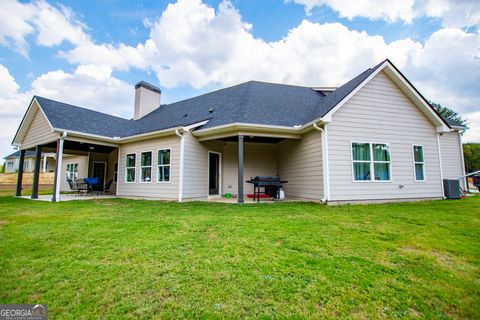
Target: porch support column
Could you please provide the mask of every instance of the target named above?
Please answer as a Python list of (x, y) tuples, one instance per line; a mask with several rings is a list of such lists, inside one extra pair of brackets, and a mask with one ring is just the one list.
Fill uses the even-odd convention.
[(54, 178), (54, 185), (53, 189), (52, 202), (59, 202), (60, 200), (60, 188), (62, 173), (62, 165), (63, 153), (64, 139), (63, 137), (59, 139), (57, 139), (56, 156), (56, 160)]
[(33, 183), (32, 188), (32, 192), (31, 199), (38, 199), (39, 178), (41, 167), (40, 169), (41, 161), (41, 151), (42, 147), (38, 145), (36, 147), (36, 153), (34, 169)]
[(18, 197), (21, 196), (22, 184), (23, 177), (24, 163), (26, 150), (20, 150), (19, 166), (18, 171), (16, 189), (16, 194), (14, 194)]
[(244, 164), (244, 136), (239, 134), (238, 139), (238, 195), (237, 202), (240, 204), (244, 203), (244, 192), (243, 188), (244, 182), (243, 174)]
[(44, 155), (43, 162), (42, 172), (45, 173), (46, 173), (46, 172), (48, 157), (47, 155)]

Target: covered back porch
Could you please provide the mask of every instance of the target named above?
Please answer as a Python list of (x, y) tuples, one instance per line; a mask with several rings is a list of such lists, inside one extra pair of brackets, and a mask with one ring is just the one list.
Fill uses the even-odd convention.
[[(215, 137), (197, 137), (200, 143), (208, 153), (208, 199), (212, 201), (233, 202), (241, 203), (253, 202), (254, 185), (246, 181), (258, 176), (278, 177), (281, 181), (289, 181), (281, 185), (285, 195), (285, 200), (295, 200), (322, 201), (324, 197), (323, 190), (324, 181), (323, 176), (323, 167), (322, 140), (321, 133), (317, 131), (311, 131), (304, 134), (295, 135), (291, 134), (248, 132), (238, 132)], [(264, 199), (272, 200), (271, 196)], [(231, 196), (230, 201), (227, 196)]]
[[(68, 137), (65, 135), (54, 140), (28, 148), (21, 149), (19, 161), (20, 162), (17, 179), (16, 191), (15, 196), (22, 197), (23, 164), (25, 160), (25, 154), (27, 150), (35, 150), (35, 156), (32, 187), (32, 192), (29, 198), (37, 200), (46, 200), (54, 202), (71, 200), (76, 199), (85, 199), (94, 197), (110, 197), (115, 195), (116, 191), (118, 160), (118, 146), (114, 144), (88, 140), (76, 137)], [(42, 152), (54, 153), (55, 157), (53, 193), (49, 195), (39, 195), (39, 177), (42, 170), (41, 162), (42, 156)], [(96, 183), (94, 188), (86, 183), (85, 178), (93, 178)], [(78, 186), (83, 183), (85, 190), (79, 191)]]

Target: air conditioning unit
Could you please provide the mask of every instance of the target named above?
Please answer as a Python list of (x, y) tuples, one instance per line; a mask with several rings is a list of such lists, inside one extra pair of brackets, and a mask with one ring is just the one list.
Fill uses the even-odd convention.
[(444, 194), (447, 199), (460, 199), (461, 197), (460, 183), (459, 180), (449, 179), (445, 179), (443, 180), (444, 186)]

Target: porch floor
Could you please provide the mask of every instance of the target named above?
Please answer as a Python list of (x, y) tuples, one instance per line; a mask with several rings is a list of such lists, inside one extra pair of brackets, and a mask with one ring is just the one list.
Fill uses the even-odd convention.
[[(214, 197), (212, 198), (208, 198), (207, 202), (224, 203), (237, 203), (238, 198), (236, 198)], [(290, 199), (286, 198), (283, 200), (271, 200), (271, 198), (266, 198), (268, 199), (262, 199), (261, 198), (260, 203), (267, 203), (288, 202), (297, 202), (302, 200), (294, 199)], [(258, 203), (256, 199), (254, 202), (253, 198), (244, 197), (244, 204), (254, 204)]]
[[(87, 200), (106, 199), (115, 198), (118, 196), (112, 195), (105, 195), (83, 196), (79, 196), (67, 194), (61, 194), (60, 196), (60, 200), (61, 202), (65, 201), (82, 200)], [(28, 200), (42, 201), (51, 202), (52, 198), (52, 195), (40, 195), (39, 194), (38, 199), (33, 199), (32, 200), (30, 196), (21, 196), (17, 198), (30, 199)]]
[[(115, 195), (102, 195), (82, 196), (66, 194), (60, 194), (60, 202), (66, 201), (87, 200), (111, 199), (114, 198), (123, 198)], [(217, 198), (210, 198), (203, 201), (218, 203), (228, 203), (237, 204), (237, 198), (215, 197)], [(21, 196), (17, 198), (39, 201), (51, 202), (52, 196), (51, 194), (49, 195), (39, 195), (37, 199), (33, 199), (29, 196)], [(266, 203), (289, 202), (297, 202), (303, 200), (295, 199), (290, 199), (286, 198), (286, 199), (279, 201), (274, 201), (270, 199), (262, 199), (259, 203)], [(257, 204), (258, 202), (250, 198), (244, 198), (244, 204)], [(128, 197), (122, 197), (125, 198), (130, 198)], [(150, 200), (155, 200), (154, 198)]]

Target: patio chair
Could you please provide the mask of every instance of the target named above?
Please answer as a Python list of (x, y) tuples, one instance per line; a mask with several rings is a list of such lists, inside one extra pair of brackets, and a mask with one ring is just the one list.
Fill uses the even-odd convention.
[(107, 194), (111, 195), (112, 193), (111, 187), (113, 182), (113, 179), (110, 179), (105, 185), (103, 192), (103, 194)]
[(90, 191), (90, 189), (88, 183), (85, 182), (84, 179), (77, 179), (76, 182), (76, 184), (79, 196), (80, 195), (87, 195)]
[(70, 190), (70, 194), (78, 195), (79, 193), (79, 191), (76, 183), (74, 183), (71, 179), (67, 179), (68, 185), (69, 183)]

